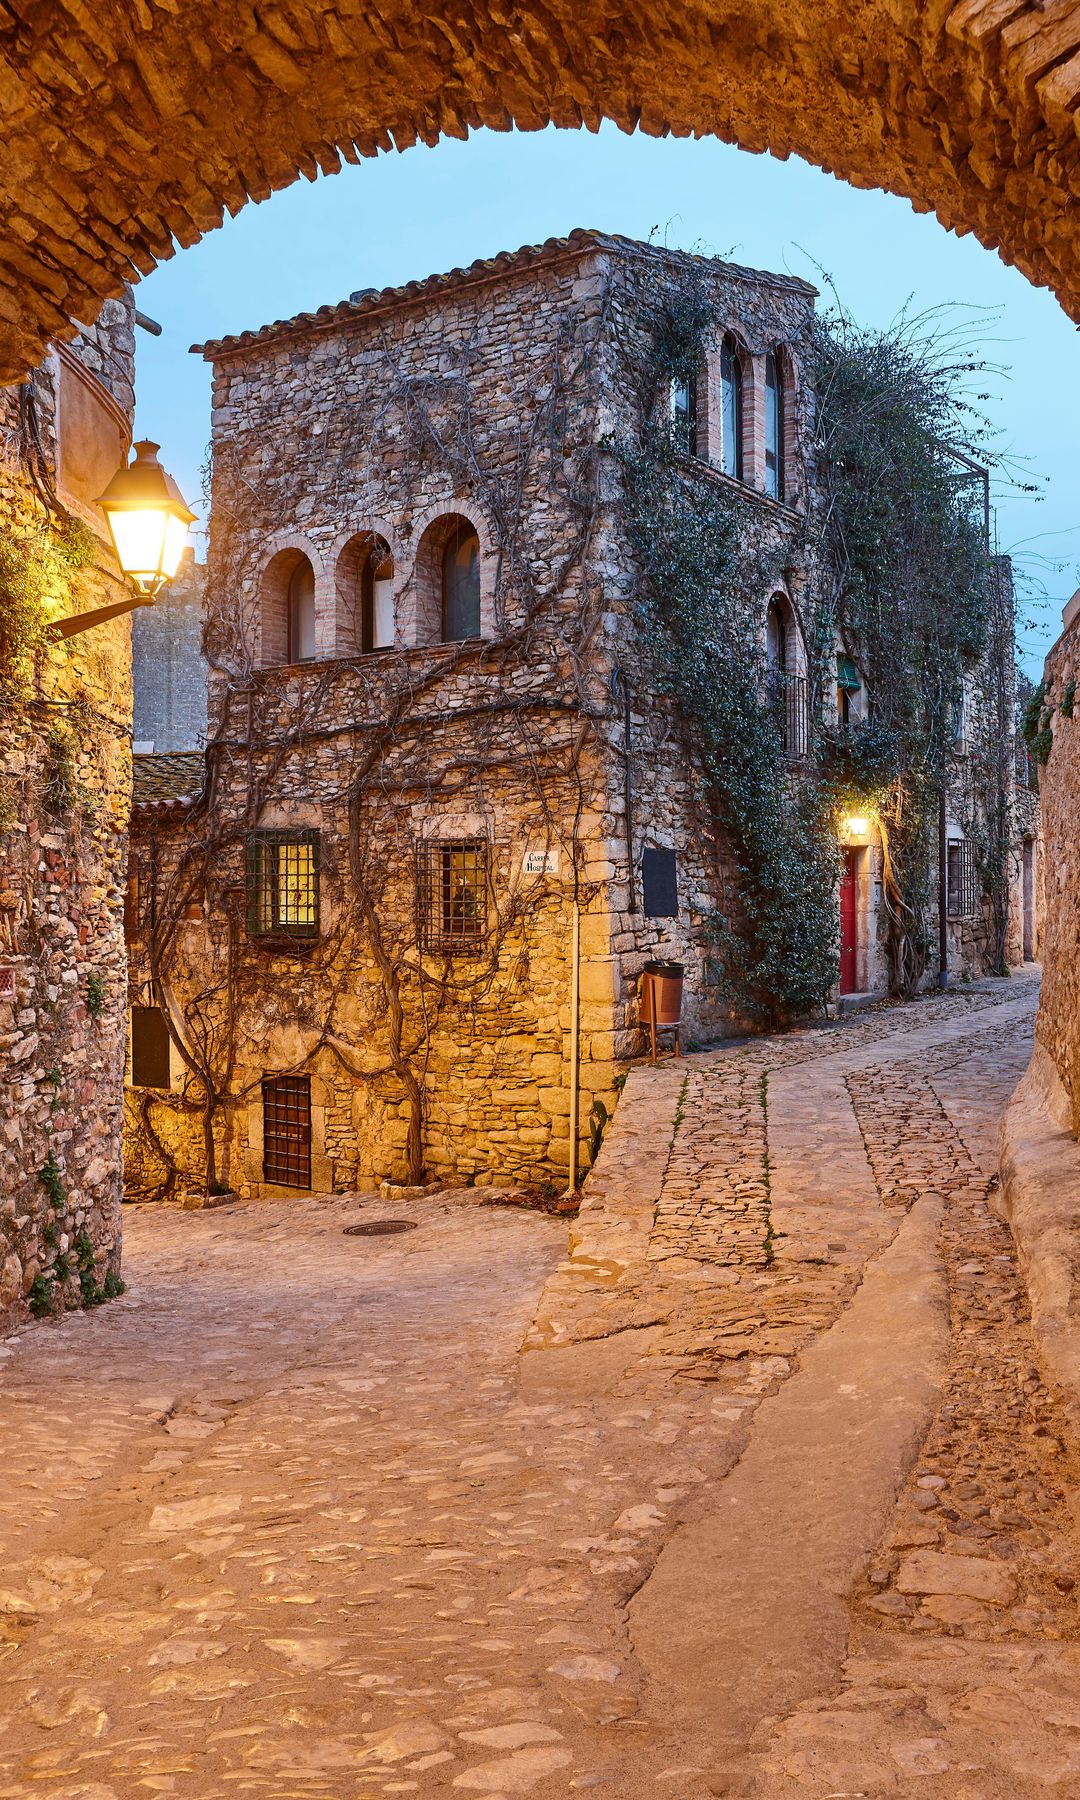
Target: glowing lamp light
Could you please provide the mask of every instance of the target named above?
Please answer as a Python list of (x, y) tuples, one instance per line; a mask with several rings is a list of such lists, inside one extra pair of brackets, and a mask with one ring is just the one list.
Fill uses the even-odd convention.
[(848, 835), (856, 837), (865, 836), (869, 829), (869, 822), (866, 817), (858, 815), (849, 815), (845, 821), (845, 830)]
[(121, 568), (147, 602), (153, 599), (162, 586), (175, 575), (183, 553), (188, 527), (195, 519), (173, 479), (158, 461), (158, 445), (146, 439), (134, 443), (134, 460), (116, 473), (98, 502), (106, 518)]

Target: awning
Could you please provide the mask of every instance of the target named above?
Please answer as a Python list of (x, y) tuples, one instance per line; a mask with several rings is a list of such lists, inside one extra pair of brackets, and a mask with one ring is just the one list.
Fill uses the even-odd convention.
[(855, 665), (852, 659), (843, 655), (837, 655), (837, 684), (840, 688), (850, 692), (860, 691), (862, 683)]

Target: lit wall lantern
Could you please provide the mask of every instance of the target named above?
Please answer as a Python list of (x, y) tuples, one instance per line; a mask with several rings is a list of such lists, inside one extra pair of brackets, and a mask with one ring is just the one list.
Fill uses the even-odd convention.
[(858, 838), (865, 837), (869, 830), (869, 821), (867, 817), (860, 815), (848, 815), (843, 822), (843, 828), (845, 836)]
[(173, 479), (158, 461), (158, 445), (146, 439), (134, 443), (134, 461), (119, 468), (98, 502), (107, 522), (120, 566), (136, 591), (129, 599), (58, 622), (54, 629), (59, 637), (69, 637), (143, 605), (150, 605), (163, 585), (173, 578), (180, 564), (189, 526), (195, 519)]

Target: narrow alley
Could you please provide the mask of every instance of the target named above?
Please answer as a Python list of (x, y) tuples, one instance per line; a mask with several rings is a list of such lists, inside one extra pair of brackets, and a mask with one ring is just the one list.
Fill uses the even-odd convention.
[[(126, 1296), (105, 1309), (30, 1326), (0, 1345), (0, 1800), (127, 1800), (138, 1795), (361, 1800), (395, 1794), (698, 1796), (901, 1796), (971, 1800), (1080, 1792), (1077, 1465), (1058, 1398), (1039, 1373), (1012, 1242), (993, 1205), (1000, 1114), (1029, 1057), (1036, 985), (1022, 977), (634, 1071), (567, 1247), (567, 1223), (505, 1204), (489, 1190), (444, 1192), (396, 1205), (369, 1194), (254, 1203), (201, 1212), (147, 1206), (126, 1212)], [(411, 1229), (370, 1236), (345, 1231), (390, 1216)]]

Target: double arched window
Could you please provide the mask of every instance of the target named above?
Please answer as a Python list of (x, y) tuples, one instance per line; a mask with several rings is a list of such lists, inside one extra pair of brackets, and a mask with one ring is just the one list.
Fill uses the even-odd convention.
[(306, 557), (301, 557), (289, 581), (287, 601), (288, 614), (287, 623), (288, 640), (287, 659), (290, 664), (314, 660), (316, 652), (315, 617), (315, 578), (312, 566)]
[(780, 351), (774, 350), (767, 353), (765, 360), (765, 489), (770, 496), (782, 502), (785, 498), (784, 389), (783, 361)]
[(726, 334), (722, 341), (720, 355), (721, 415), (721, 446), (720, 465), (724, 473), (737, 480), (743, 480), (743, 375), (742, 362), (737, 342), (731, 334)]
[(466, 519), (458, 519), (454, 524), (443, 546), (441, 568), (441, 634), (443, 642), (458, 642), (478, 638), (481, 632), (480, 585), (480, 547), (477, 532)]
[(259, 664), (265, 668), (310, 661), (316, 657), (316, 612), (314, 567), (306, 554), (296, 548), (288, 548), (274, 555), (262, 573), (259, 595)]
[(676, 449), (686, 456), (697, 456), (699, 452), (699, 385), (696, 375), (678, 376), (672, 380), (670, 393), (672, 433)]

